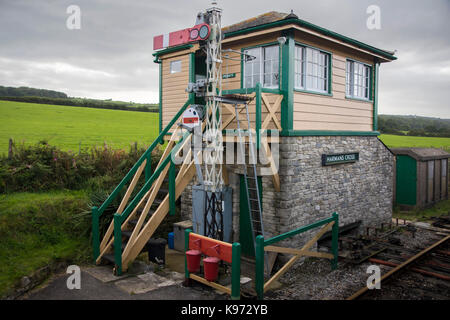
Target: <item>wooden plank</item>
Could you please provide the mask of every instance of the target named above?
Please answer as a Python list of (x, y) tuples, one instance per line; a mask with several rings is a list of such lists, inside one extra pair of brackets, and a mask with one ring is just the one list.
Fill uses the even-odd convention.
[[(305, 103), (310, 104), (331, 106), (338, 107), (346, 107), (357, 108), (365, 110), (372, 110), (373, 102), (369, 101), (357, 100), (348, 99), (344, 97), (338, 98), (334, 96), (328, 96), (318, 95), (313, 93), (303, 92), (298, 91), (294, 93), (294, 103)], [(343, 85), (345, 89), (345, 84), (343, 84)]]
[(262, 141), (262, 145), (270, 164), (270, 168), (272, 173), (272, 178), (275, 190), (279, 193), (281, 189), (281, 185), (277, 166), (272, 156), (270, 148), (268, 144), (267, 139), (266, 141)]
[(295, 109), (296, 113), (295, 114), (296, 118), (299, 118), (299, 115), (303, 113), (313, 113), (325, 115), (333, 115), (352, 116), (363, 117), (371, 119), (373, 112), (372, 110), (348, 107), (340, 107), (328, 106), (320, 105), (320, 106), (312, 104), (302, 103), (295, 104)]
[[(238, 142), (238, 136), (230, 135), (225, 135), (224, 133), (223, 137), (223, 141), (226, 142)], [(279, 137), (265, 136), (267, 137), (262, 136), (262, 142), (264, 138), (268, 143), (278, 143), (280, 142), (280, 138)], [(248, 137), (244, 137), (243, 135), (242, 139), (243, 143), (245, 141), (248, 141)]]
[[(151, 187), (150, 189), (142, 198), (138, 204), (121, 226), (122, 231), (126, 229), (126, 226), (131, 219), (133, 219), (138, 209), (146, 200), (152, 189)], [(114, 241), (114, 237), (111, 237), (111, 238), (97, 259), (96, 262), (98, 265), (101, 261), (101, 257), (110, 250), (112, 245)]]
[(296, 112), (295, 115), (294, 121), (320, 122), (340, 123), (351, 124), (365, 124), (372, 125), (372, 118), (368, 117), (363, 117), (344, 115), (328, 114), (324, 114), (300, 112)]
[(273, 246), (267, 246), (263, 248), (266, 251), (271, 252), (284, 253), (297, 255), (302, 256), (318, 257), (319, 258), (333, 259), (334, 257), (333, 255), (328, 253), (322, 252), (318, 252), (303, 250), (296, 249), (292, 248), (288, 248)]
[(215, 282), (211, 282), (201, 277), (191, 273), (190, 275), (189, 273), (189, 277), (194, 280), (200, 282), (213, 288), (231, 295), (231, 289), (221, 285)]
[(116, 212), (118, 213), (122, 213), (126, 206), (131, 195), (131, 194), (135, 187), (147, 163), (147, 159), (146, 158), (136, 172), (124, 196)]
[[(130, 262), (136, 258), (136, 257), (141, 251), (145, 244), (152, 235), (156, 229), (160, 224), (169, 211), (169, 195), (167, 195), (162, 202), (155, 212), (146, 224), (142, 229), (128, 255), (122, 257), (123, 263), (123, 271), (126, 271)], [(177, 199), (192, 179), (196, 171), (194, 162), (192, 161), (184, 172), (181, 177), (179, 172), (176, 180), (175, 199)]]
[[(277, 273), (264, 284), (264, 292), (266, 292), (269, 287), (270, 287), (271, 283), (283, 275), (301, 256), (300, 255), (296, 255), (290, 259)], [(321, 228), (321, 230), (310, 240), (302, 247), (300, 251), (306, 251), (327, 231), (331, 228), (334, 223), (334, 221), (332, 221)]]
[[(152, 191), (153, 189), (153, 185), (142, 198), (127, 218), (122, 225), (121, 230), (125, 230), (130, 220), (133, 219), (137, 212), (137, 211), (146, 200)], [(101, 261), (101, 257), (110, 250), (114, 240), (114, 237), (111, 237), (114, 226), (113, 225), (114, 222), (112, 220), (110, 225), (111, 231), (111, 233), (109, 241), (105, 245), (99, 256), (96, 261), (98, 265)], [(169, 153), (172, 149), (174, 145), (174, 141), (175, 140), (171, 139), (168, 144), (163, 153), (158, 163), (157, 167), (159, 167)], [(174, 135), (171, 136), (174, 137)]]
[[(231, 263), (232, 261), (232, 244), (217, 240), (204, 236), (194, 233), (190, 233), (189, 238), (189, 249), (198, 250), (207, 256), (216, 257), (224, 261)], [(219, 245), (220, 249), (217, 247)]]
[[(120, 204), (119, 207), (116, 212), (121, 213), (125, 207), (125, 206), (128, 202), (129, 198), (137, 183), (143, 170), (144, 170), (147, 160), (148, 159), (145, 159), (134, 175), (132, 180), (127, 190), (125, 195)], [(100, 245), (100, 252), (103, 252), (112, 235), (114, 227), (114, 223), (112, 220), (104, 236)], [(100, 257), (104, 254), (100, 254), (98, 258), (102, 258)]]
[(366, 124), (350, 124), (340, 123), (322, 122), (294, 121), (294, 130), (314, 130), (349, 131), (372, 131), (372, 125)]
[(273, 282), (284, 274), (297, 260), (300, 256), (294, 256), (271, 278), (264, 284), (264, 292), (266, 292), (272, 283)]
[(303, 246), (301, 250), (306, 250), (310, 248), (316, 242), (317, 242), (320, 237), (326, 232), (330, 229), (331, 229), (335, 222), (333, 221), (327, 224), (323, 227), (321, 229), (317, 234)]
[(127, 255), (129, 251), (133, 245), (140, 230), (157, 195), (160, 188), (167, 174), (170, 164), (167, 164), (154, 184), (152, 191), (142, 212), (139, 218), (137, 223), (134, 227), (132, 233), (124, 250), (122, 255)]
[(275, 124), (278, 129), (278, 130), (282, 130), (281, 124), (280, 123), (275, 113), (276, 113), (281, 106), (281, 103), (283, 99), (283, 95), (279, 95), (277, 99), (273, 104), (271, 107), (271, 105), (267, 98), (265, 93), (262, 93), (261, 96), (263, 101), (266, 108), (269, 113), (264, 120), (261, 126), (262, 129), (266, 129), (268, 124), (272, 120)]
[[(226, 108), (221, 110), (223, 111), (227, 110), (229, 111), (231, 115), (226, 119), (224, 120), (222, 125), (222, 129), (225, 129), (228, 125), (230, 123), (235, 119), (236, 115), (235, 116), (235, 111), (232, 107), (227, 104), (222, 104), (222, 106), (226, 106), (224, 107)], [(225, 114), (223, 113), (222, 113), (223, 115)]]

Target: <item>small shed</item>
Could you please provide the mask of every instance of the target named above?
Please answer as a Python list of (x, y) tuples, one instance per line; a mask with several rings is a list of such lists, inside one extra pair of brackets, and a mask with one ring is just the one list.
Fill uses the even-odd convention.
[(428, 148), (394, 148), (390, 150), (394, 153), (396, 160), (396, 175), (394, 191), (394, 203), (404, 207), (415, 208), (423, 208), (434, 204), (442, 200), (448, 199), (448, 158), (450, 158), (450, 154), (440, 149)]

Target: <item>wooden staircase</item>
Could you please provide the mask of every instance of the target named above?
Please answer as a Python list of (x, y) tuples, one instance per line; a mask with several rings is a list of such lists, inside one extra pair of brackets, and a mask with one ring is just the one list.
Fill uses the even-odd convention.
[[(185, 145), (190, 142), (191, 136), (188, 132), (177, 142), (181, 129), (177, 129), (173, 134), (150, 180), (146, 182), (134, 199), (128, 204), (131, 195), (147, 163), (144, 161), (134, 175), (130, 183), (123, 199), (100, 244), (100, 253), (96, 258), (96, 263), (109, 262), (115, 265), (114, 272), (118, 274), (127, 271), (129, 265), (141, 252), (160, 224), (169, 212), (174, 204), (193, 177), (196, 171), (194, 162), (191, 158), (191, 150), (187, 155), (183, 163), (177, 167), (172, 161), (182, 150)], [(144, 196), (139, 198), (140, 193)]]

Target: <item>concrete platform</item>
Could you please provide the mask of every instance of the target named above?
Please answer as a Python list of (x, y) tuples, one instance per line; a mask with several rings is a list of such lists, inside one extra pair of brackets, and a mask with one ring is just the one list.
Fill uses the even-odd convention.
[[(131, 294), (117, 286), (115, 282), (103, 282), (92, 276), (82, 268), (81, 275), (81, 289), (68, 290), (66, 283), (69, 276), (68, 274), (61, 274), (53, 277), (46, 285), (34, 290), (19, 299), (40, 300), (209, 300), (224, 299), (225, 297), (215, 294), (213, 290), (187, 288), (178, 284), (163, 286), (157, 288), (143, 293), (137, 293)], [(143, 280), (134, 276), (118, 281), (123, 281), (133, 279), (139, 279), (131, 284), (137, 286), (134, 288), (139, 288)]]
[(104, 283), (112, 282), (129, 277), (130, 275), (126, 274), (120, 275), (122, 276), (115, 276), (112, 271), (112, 267), (110, 266), (94, 266), (96, 267), (86, 268), (84, 271)]

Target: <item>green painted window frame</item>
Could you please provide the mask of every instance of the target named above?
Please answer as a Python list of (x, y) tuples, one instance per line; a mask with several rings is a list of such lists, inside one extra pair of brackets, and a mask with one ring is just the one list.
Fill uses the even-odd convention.
[[(278, 73), (279, 77), (278, 82), (278, 87), (264, 87), (262, 82), (261, 84), (262, 88), (266, 89), (275, 90), (280, 90), (281, 70), (281, 53), (282, 55), (280, 43), (276, 42), (268, 42), (270, 43), (265, 43), (252, 46), (246, 47), (241, 48), (241, 51), (242, 57), (246, 49), (247, 50), (257, 48), (272, 46), (277, 45), (279, 50), (278, 53)], [(244, 87), (244, 66), (245, 64), (244, 59), (241, 59), (241, 69), (240, 84), (240, 88), (243, 89), (250, 89)]]
[(162, 126), (163, 117), (162, 102), (162, 62), (161, 60), (157, 58), (157, 62), (159, 65), (159, 134), (161, 133), (163, 129)]
[(319, 91), (307, 89), (299, 88), (295, 87), (295, 71), (294, 72), (294, 82), (293, 87), (295, 92), (300, 92), (305, 93), (322, 95), (329, 96), (333, 96), (332, 89), (332, 80), (333, 58), (333, 53), (329, 51), (316, 47), (297, 41), (294, 41), (294, 54), (293, 61), (294, 59), (294, 64), (293, 68), (295, 69), (296, 58), (295, 57), (295, 48), (296, 46), (300, 46), (306, 48), (308, 48), (322, 52), (328, 55), (328, 56), (329, 63), (328, 68), (327, 91)]
[[(346, 99), (359, 101), (366, 102), (372, 102), (373, 104), (374, 96), (373, 92), (374, 84), (374, 66), (364, 62), (350, 58), (346, 58), (346, 72), (345, 93), (345, 97)], [(355, 62), (363, 65), (369, 67), (369, 89), (368, 87), (369, 93), (369, 97), (367, 98), (368, 99), (359, 97), (347, 95), (347, 61)]]

